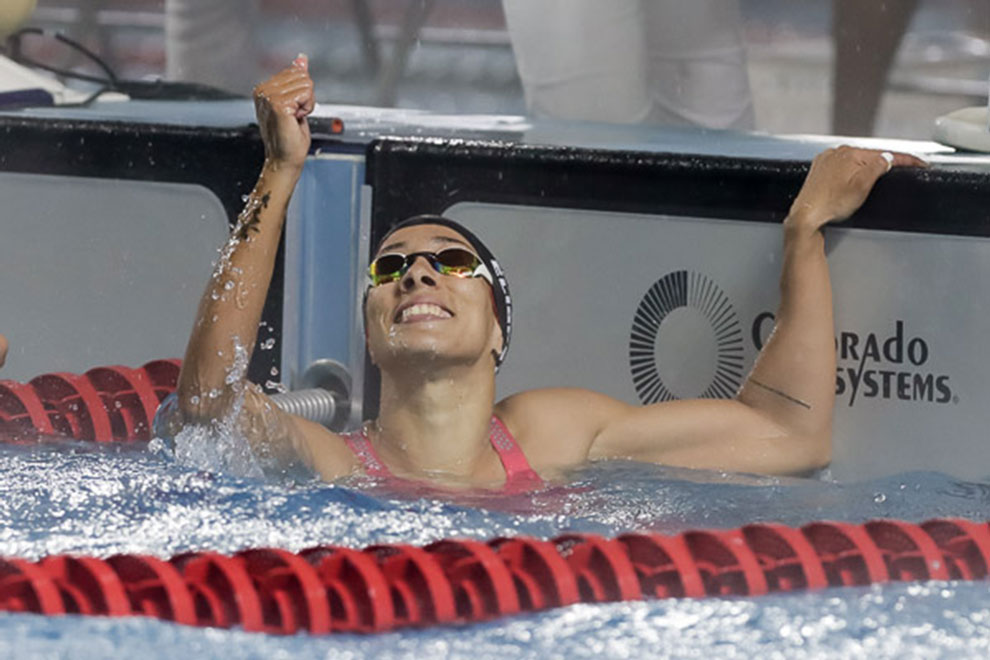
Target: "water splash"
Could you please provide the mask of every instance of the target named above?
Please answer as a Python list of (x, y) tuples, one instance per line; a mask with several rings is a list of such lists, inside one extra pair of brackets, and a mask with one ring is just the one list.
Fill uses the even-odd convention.
[[(245, 379), (250, 357), (247, 349), (236, 336), (231, 339), (234, 357), (225, 374), (226, 391), (215, 387), (204, 394), (207, 398), (215, 400), (223, 396), (231, 397), (229, 411), (223, 418), (204, 423), (184, 425), (175, 435), (172, 443), (172, 455), (178, 464), (185, 466), (230, 474), (241, 477), (262, 478), (265, 472), (244, 431), (241, 417), (249, 385)], [(195, 405), (200, 398), (194, 394), (190, 400)]]
[(219, 424), (187, 425), (175, 437), (174, 458), (181, 465), (213, 471), (222, 471), (240, 477), (262, 478), (264, 473), (246, 438), (237, 431), (236, 425)]

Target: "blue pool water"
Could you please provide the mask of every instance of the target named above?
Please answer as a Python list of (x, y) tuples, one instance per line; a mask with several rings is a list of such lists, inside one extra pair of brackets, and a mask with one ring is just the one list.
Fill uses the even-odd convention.
[[(777, 521), (795, 525), (821, 518), (857, 522), (884, 516), (916, 521), (947, 515), (990, 521), (990, 483), (961, 482), (937, 473), (912, 473), (859, 484), (836, 484), (821, 480), (774, 479), (672, 469), (621, 462), (597, 464), (573, 475), (573, 482), (525, 497), (396, 495), (366, 483), (328, 485), (313, 481), (278, 481), (232, 476), (213, 467), (180, 465), (164, 451), (55, 441), (37, 445), (0, 445), (0, 555), (34, 558), (64, 552), (105, 556), (121, 552), (149, 553), (165, 557), (187, 550), (210, 549), (231, 552), (247, 547), (274, 546), (297, 550), (324, 542), (359, 547), (379, 542), (424, 544), (445, 537), (485, 538), (522, 534), (547, 537), (574, 530), (611, 535), (630, 530), (681, 531), (688, 528), (733, 527), (752, 521)], [(990, 654), (990, 590), (986, 583), (934, 583), (829, 590), (821, 593), (577, 606), (482, 624), (396, 632), (374, 636), (281, 637), (226, 630), (194, 629), (147, 619), (51, 618), (0, 613), (0, 657), (284, 658), (337, 657), (497, 658), (516, 657), (686, 657), (889, 658), (986, 657)]]

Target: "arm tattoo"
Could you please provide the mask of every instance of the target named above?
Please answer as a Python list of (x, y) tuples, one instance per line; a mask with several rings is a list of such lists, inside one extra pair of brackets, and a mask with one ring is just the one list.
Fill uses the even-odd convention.
[(790, 402), (799, 405), (809, 410), (813, 409), (811, 405), (801, 400), (791, 396), (780, 390), (767, 385), (757, 380), (751, 376), (749, 379), (750, 382), (767, 391), (783, 398)]
[(247, 239), (251, 231), (258, 232), (261, 219), (260, 216), (262, 210), (267, 209), (271, 196), (270, 192), (266, 192), (260, 198), (251, 202), (242, 215), (242, 219), (238, 233), (238, 237), (243, 240)]

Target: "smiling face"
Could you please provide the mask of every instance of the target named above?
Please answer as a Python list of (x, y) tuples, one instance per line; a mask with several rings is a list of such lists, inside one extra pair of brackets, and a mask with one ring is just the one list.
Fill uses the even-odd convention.
[[(368, 294), (365, 319), (368, 348), (372, 361), (384, 371), (396, 368), (423, 367), (427, 368), (484, 363), (495, 369), (494, 356), (502, 347), (502, 334), (493, 308), (491, 286), (482, 278), (445, 275), (436, 271), (425, 257), (417, 257), (400, 279), (373, 287)], [(456, 247), (475, 252), (470, 244), (456, 231), (445, 226), (424, 224), (401, 229), (389, 236), (375, 256), (392, 253), (438, 252), (446, 248)]]

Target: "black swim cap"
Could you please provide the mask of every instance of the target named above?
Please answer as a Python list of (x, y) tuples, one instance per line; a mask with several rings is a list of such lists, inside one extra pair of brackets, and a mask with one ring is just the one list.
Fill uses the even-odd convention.
[(502, 351), (496, 358), (496, 367), (501, 366), (509, 347), (512, 327), (512, 305), (508, 284), (503, 270), (492, 253), (482, 241), (472, 232), (459, 223), (443, 216), (425, 214), (411, 217), (399, 223), (390, 229), (376, 247), (376, 252), (392, 234), (401, 229), (419, 225), (440, 225), (452, 229), (465, 238), (491, 273), (494, 281), (492, 287), (498, 321), (502, 331), (503, 339)]

